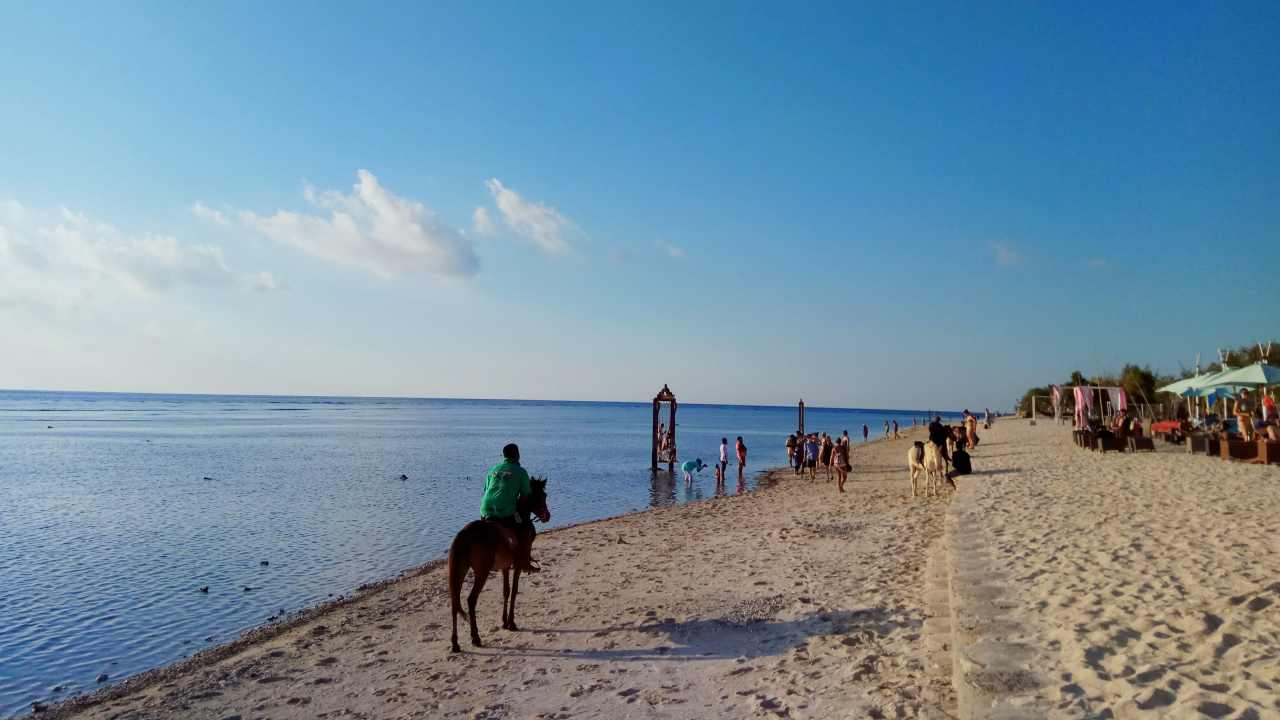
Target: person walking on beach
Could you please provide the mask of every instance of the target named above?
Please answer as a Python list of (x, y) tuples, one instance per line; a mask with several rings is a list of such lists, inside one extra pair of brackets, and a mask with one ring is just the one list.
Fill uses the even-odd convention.
[(503, 460), (488, 470), (480, 510), (481, 518), (497, 525), (514, 558), (523, 565), (526, 572), (539, 572), (540, 568), (534, 565), (530, 557), (521, 557), (519, 551), (520, 545), (519, 541), (520, 535), (530, 535), (535, 532), (531, 525), (522, 523), (517, 512), (518, 497), (531, 495), (532, 491), (528, 473), (520, 464), (519, 446), (511, 442), (502, 448)]
[(747, 448), (741, 436), (737, 436), (735, 448), (738, 467), (738, 480), (740, 485), (744, 480), (744, 472), (747, 456)]
[(816, 468), (820, 450), (816, 434), (810, 434), (807, 439), (805, 446), (805, 458), (804, 465), (809, 471), (810, 476), (812, 480), (816, 481)]
[(850, 437), (847, 430), (844, 430), (841, 437), (840, 442), (846, 447), (850, 447)]
[(796, 468), (795, 457), (797, 445), (797, 438), (795, 433), (791, 433), (788, 437), (785, 444), (786, 449), (788, 465), (794, 469)]
[(864, 440), (864, 443), (868, 441), (869, 435), (869, 427), (865, 423), (862, 427), (862, 432)]
[(850, 449), (847, 443), (841, 442), (836, 445), (833, 451), (833, 463), (836, 475), (837, 487), (839, 492), (843, 493), (845, 484), (847, 480), (851, 465), (849, 457)]
[(821, 465), (827, 470), (829, 482), (833, 478), (832, 469), (832, 455), (833, 443), (829, 435), (823, 432), (820, 441), (820, 451), (819, 458)]
[(885, 438), (889, 437), (890, 429), (890, 425), (888, 419), (884, 423), (884, 430), (883, 430)]
[(896, 440), (899, 436), (899, 426), (896, 419), (892, 421), (893, 431), (893, 436)]

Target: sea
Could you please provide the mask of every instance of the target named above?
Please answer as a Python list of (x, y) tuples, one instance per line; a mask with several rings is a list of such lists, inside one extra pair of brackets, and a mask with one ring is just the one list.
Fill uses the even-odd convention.
[[(718, 493), (710, 468), (691, 484), (650, 469), (651, 403), (382, 398), (237, 396), (0, 391), (0, 717), (28, 712), (32, 702), (60, 700), (126, 677), (183, 658), (267, 622), (442, 557), (454, 533), (477, 515), (486, 469), (499, 460), (503, 444), (517, 442), (530, 474), (547, 478), (552, 527), (709, 498)], [(749, 492), (763, 470), (785, 464), (784, 438), (797, 427), (796, 407), (680, 404), (677, 411), (679, 459), (717, 460), (720, 437), (743, 438), (749, 452), (745, 482), (739, 485), (733, 466), (723, 493)], [(886, 420), (909, 426), (932, 411), (808, 408), (805, 429), (860, 437), (863, 423), (879, 438)]]

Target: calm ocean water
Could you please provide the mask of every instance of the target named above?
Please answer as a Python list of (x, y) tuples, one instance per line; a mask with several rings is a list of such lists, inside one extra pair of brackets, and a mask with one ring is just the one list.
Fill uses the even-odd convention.
[[(0, 391), (0, 715), (24, 712), (32, 700), (56, 698), (94, 689), (100, 672), (116, 679), (178, 659), (256, 626), (282, 610), (296, 610), (441, 556), (456, 529), (476, 515), (485, 471), (508, 441), (519, 442), (527, 469), (547, 478), (552, 527), (652, 507), (697, 500), (714, 494), (714, 479), (705, 471), (692, 488), (648, 471), (650, 404), (626, 403), (158, 395)], [(783, 439), (796, 426), (794, 407), (681, 405), (678, 413), (680, 458), (716, 459), (720, 437), (744, 436), (752, 472), (784, 464)], [(863, 422), (871, 426), (873, 439), (887, 418), (908, 425), (924, 412), (808, 408), (807, 429), (859, 435)]]

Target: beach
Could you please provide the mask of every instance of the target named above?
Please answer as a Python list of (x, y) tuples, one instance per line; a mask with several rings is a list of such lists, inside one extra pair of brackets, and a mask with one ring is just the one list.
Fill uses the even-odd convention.
[(1276, 511), (1280, 506), (1280, 469), (1187, 455), (1184, 448), (1156, 441), (1158, 453), (1097, 454), (1072, 445), (1069, 428), (1051, 422), (1001, 421), (975, 454), (974, 465), (998, 473), (967, 484), (952, 509), (950, 541), (953, 595), (970, 594), (974, 606), (987, 605), (991, 613), (976, 612), (974, 625), (954, 628), (1020, 659), (1005, 669), (1026, 671), (1031, 688), (982, 699), (1034, 707), (1056, 717), (1205, 717), (1260, 718), (1280, 716), (1280, 544), (1276, 536)]
[(522, 632), (499, 630), (500, 578), (492, 578), (478, 604), (484, 648), (471, 648), (461, 622), (462, 654), (451, 655), (443, 570), (438, 563), (242, 641), (53, 710), (59, 718), (187, 717), (535, 718), (1188, 717), (1266, 718), (1280, 714), (1280, 564), (1273, 517), (1280, 495), (1280, 469), (1229, 463), (1163, 445), (1157, 453), (1100, 455), (1073, 446), (1067, 427), (1003, 419), (986, 431), (974, 456), (975, 471), (949, 500), (911, 499), (904, 459), (909, 439), (855, 446), (853, 475), (844, 496), (821, 473), (817, 483), (774, 470), (755, 492), (637, 513), (548, 532), (534, 547), (546, 570), (522, 581), (517, 618)]
[(638, 513), (549, 532), (534, 545), (545, 571), (523, 579), (516, 613), (522, 632), (500, 631), (501, 578), (492, 577), (477, 607), (484, 648), (471, 648), (460, 617), (463, 654), (449, 653), (449, 622), (443, 568), (436, 564), (233, 647), (206, 653), (178, 666), (146, 673), (104, 694), (55, 709), (57, 717), (309, 718), (322, 717), (408, 718), (729, 717), (918, 717), (950, 703), (949, 677), (928, 670), (921, 635), (926, 616), (922, 590), (927, 548), (942, 536), (945, 502), (910, 501), (902, 460), (907, 440), (872, 442), (854, 450), (855, 475), (842, 496), (822, 473), (816, 483), (779, 470), (756, 492)]

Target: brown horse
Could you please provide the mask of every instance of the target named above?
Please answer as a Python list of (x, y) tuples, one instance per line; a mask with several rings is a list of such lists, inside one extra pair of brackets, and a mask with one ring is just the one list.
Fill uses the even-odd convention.
[[(542, 522), (548, 522), (551, 516), (546, 503), (546, 479), (532, 478), (530, 482), (532, 493), (528, 496), (521, 496), (517, 501), (517, 513), (521, 521), (520, 528), (517, 532), (519, 544), (517, 557), (513, 557), (501, 528), (495, 521), (481, 520), (470, 522), (456, 535), (448, 554), (448, 587), (453, 628), (451, 638), (452, 652), (460, 652), (457, 633), (457, 616), (461, 614), (469, 619), (472, 646), (482, 647), (475, 615), (477, 601), (491, 570), (503, 570), (503, 599), (502, 628), (518, 632), (514, 619), (515, 604), (523, 560), (528, 558), (535, 533), (531, 521), (532, 514)], [(473, 586), (468, 596), (468, 608), (466, 612), (461, 609), (460, 596), (462, 584), (468, 569), (474, 572)]]

